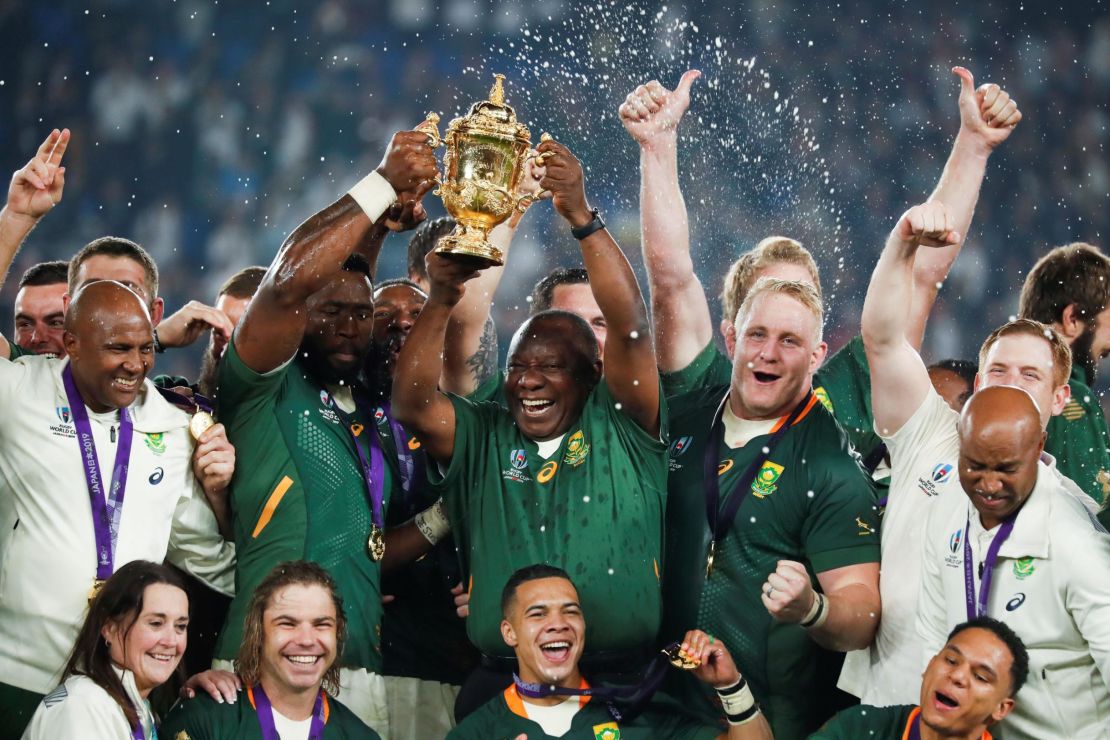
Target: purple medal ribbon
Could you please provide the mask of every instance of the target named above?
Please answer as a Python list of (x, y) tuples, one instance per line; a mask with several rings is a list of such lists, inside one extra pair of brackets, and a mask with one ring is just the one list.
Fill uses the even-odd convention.
[[(252, 688), (251, 693), (264, 740), (281, 740), (274, 723), (272, 705), (260, 683)], [(317, 697), (312, 714), (312, 720), (308, 736), (309, 740), (320, 740), (323, 736), (326, 721), (324, 715), (324, 693), (322, 690)]]
[(386, 401), (382, 404), (381, 409), (389, 424), (393, 438), (401, 474), (403, 491), (408, 494), (422, 488), (423, 483), (421, 479), (422, 467), (416, 464), (416, 460), (412, 450), (408, 446), (409, 439), (402, 426), (392, 415), (390, 402)]
[(328, 403), (340, 418), (343, 425), (350, 436), (362, 469), (371, 510), (372, 525), (384, 531), (384, 472), (385, 462), (376, 430), (367, 425), (363, 429), (368, 432), (369, 459), (359, 443), (350, 418), (337, 404), (329, 392)]
[(90, 421), (86, 407), (74, 380), (71, 367), (68, 363), (62, 373), (63, 382), (82, 454), (82, 459), (91, 505), (97, 556), (97, 580), (107, 580), (114, 572), (114, 559), (120, 519), (124, 500), (133, 435), (133, 426), (127, 408), (120, 408), (120, 433), (107, 500), (104, 494), (102, 478)]
[(908, 727), (907, 726), (906, 740), (921, 740), (920, 729), (921, 715), (919, 710), (913, 714)]
[(214, 405), (212, 401), (202, 394), (194, 393), (190, 397), (170, 389), (156, 387), (159, 393), (168, 401), (172, 404), (186, 411), (202, 411), (210, 414), (214, 413)]
[(1000, 547), (1011, 534), (1017, 514), (1005, 519), (989, 546), (982, 571), (980, 588), (977, 597), (975, 593), (973, 556), (970, 539), (970, 516), (966, 521), (964, 533), (964, 563), (966, 610), (968, 620), (987, 615), (988, 609), (988, 601), (993, 571)]

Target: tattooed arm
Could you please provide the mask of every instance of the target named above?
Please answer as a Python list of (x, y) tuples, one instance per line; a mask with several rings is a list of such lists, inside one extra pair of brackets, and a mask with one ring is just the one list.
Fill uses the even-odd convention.
[(498, 366), (498, 340), (495, 323), (492, 316), (488, 316), (476, 352), (466, 359), (466, 365), (475, 388), (479, 387), (497, 372)]

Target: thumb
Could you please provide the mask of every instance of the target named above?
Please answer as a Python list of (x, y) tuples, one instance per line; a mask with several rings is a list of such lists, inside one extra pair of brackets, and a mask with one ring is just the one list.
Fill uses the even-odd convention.
[(687, 98), (694, 81), (700, 77), (702, 73), (698, 70), (689, 70), (682, 75), (674, 91)]
[(952, 68), (952, 72), (960, 78), (961, 82), (961, 97), (973, 96), (975, 89), (974, 78), (972, 74), (967, 68), (960, 66), (956, 66)]

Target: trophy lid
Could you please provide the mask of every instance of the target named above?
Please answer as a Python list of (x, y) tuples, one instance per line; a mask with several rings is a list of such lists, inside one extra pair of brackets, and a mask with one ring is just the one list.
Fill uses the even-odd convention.
[(530, 133), (526, 127), (517, 121), (515, 110), (505, 103), (504, 84), (505, 75), (497, 73), (487, 100), (479, 101), (472, 105), (468, 114), (451, 122), (450, 128), (477, 128), (496, 131), (508, 136), (520, 137), (530, 141)]

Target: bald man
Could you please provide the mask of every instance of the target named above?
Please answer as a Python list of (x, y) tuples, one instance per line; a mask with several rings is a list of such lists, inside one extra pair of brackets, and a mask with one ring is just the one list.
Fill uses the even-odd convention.
[(1045, 438), (1040, 408), (1026, 390), (1009, 386), (992, 386), (979, 390), (965, 406), (957, 427), (959, 440), (958, 479), (968, 501), (953, 510), (939, 509), (931, 519), (926, 536), (917, 627), (923, 646), (922, 659), (935, 654), (954, 625), (986, 615), (1004, 622), (1024, 641), (1029, 651), (1030, 678), (1013, 713), (999, 724), (1005, 738), (1104, 738), (1110, 712), (1110, 537), (1079, 499), (1041, 459)]
[(220, 534), (220, 519), (227, 526), (226, 487), (234, 468), (234, 454), (220, 425), (209, 428), (195, 444), (189, 432), (190, 416), (164, 400), (146, 377), (153, 363), (152, 321), (145, 301), (119, 282), (92, 282), (76, 294), (67, 311), (63, 339), (68, 360), (28, 355), (13, 361), (0, 359), (0, 511), (0, 666), (0, 736), (18, 738), (42, 696), (57, 684), (92, 592), (121, 565), (133, 560), (170, 561), (224, 593), (232, 594), (234, 549)]

